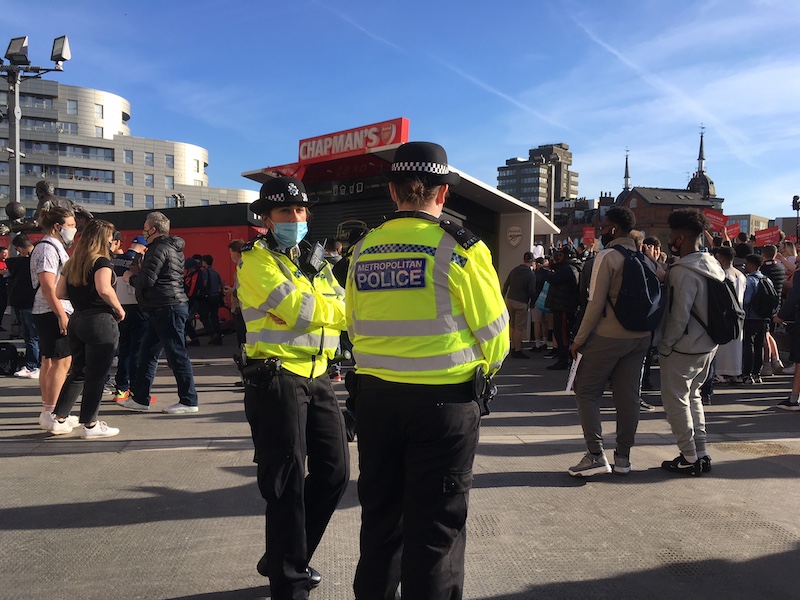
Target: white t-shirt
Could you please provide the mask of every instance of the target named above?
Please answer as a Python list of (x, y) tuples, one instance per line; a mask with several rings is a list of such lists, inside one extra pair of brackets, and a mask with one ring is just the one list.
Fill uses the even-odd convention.
[[(56, 285), (58, 281), (62, 267), (69, 257), (60, 239), (46, 234), (32, 251), (30, 265), (31, 281), (34, 288), (38, 288), (36, 292), (32, 309), (32, 314), (45, 314), (52, 311), (43, 294), (39, 281), (38, 274), (44, 272), (56, 274)], [(72, 314), (73, 308), (69, 300), (59, 300), (68, 316)]]

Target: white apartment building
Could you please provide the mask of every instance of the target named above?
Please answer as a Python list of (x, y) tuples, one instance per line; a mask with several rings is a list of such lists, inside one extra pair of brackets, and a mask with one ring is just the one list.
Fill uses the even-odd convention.
[[(45, 178), (55, 185), (57, 195), (64, 196), (94, 212), (154, 209), (173, 207), (213, 205), (254, 201), (259, 195), (254, 191), (208, 187), (208, 150), (192, 144), (130, 136), (130, 102), (110, 92), (66, 85), (39, 79), (30, 79), (20, 85), (20, 124), (21, 152), (25, 155), (20, 162), (21, 201), (31, 216), (36, 207), (35, 184)], [(0, 208), (9, 203), (9, 155), (1, 150), (8, 147), (8, 100), (7, 83), (0, 79), (0, 109), (4, 116), (0, 129)]]

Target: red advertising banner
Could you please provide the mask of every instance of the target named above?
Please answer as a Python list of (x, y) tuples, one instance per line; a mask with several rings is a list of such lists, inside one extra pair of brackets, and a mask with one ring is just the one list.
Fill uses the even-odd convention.
[(786, 240), (796, 244), (797, 242), (797, 238), (796, 234), (791, 234), (793, 235), (788, 235), (786, 238)]
[(730, 225), (725, 228), (729, 240), (734, 241), (737, 236), (741, 233), (741, 225), (737, 222)]
[(595, 227), (583, 227), (583, 243), (587, 248), (593, 245), (595, 240)]
[(780, 228), (777, 226), (755, 232), (756, 244), (757, 247), (761, 247), (767, 245), (778, 244), (780, 240)]
[(704, 209), (704, 214), (710, 225), (713, 231), (722, 231), (725, 227), (727, 225), (728, 217), (718, 212), (714, 211), (710, 209)]
[(299, 160), (301, 164), (318, 162), (350, 156), (365, 154), (376, 148), (402, 143), (408, 141), (409, 131), (409, 121), (405, 117), (343, 131), (301, 140), (299, 146)]

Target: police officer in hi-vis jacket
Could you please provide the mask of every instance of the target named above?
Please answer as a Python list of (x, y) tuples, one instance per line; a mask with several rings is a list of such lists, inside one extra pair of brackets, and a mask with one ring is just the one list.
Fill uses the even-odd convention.
[(386, 222), (366, 235), (353, 249), (346, 284), (347, 321), (358, 375), (356, 405), (360, 476), (358, 488), (362, 511), (360, 557), (353, 586), (357, 600), (394, 599), (401, 583), (403, 598), (433, 600), (462, 598), (468, 493), (472, 483), (472, 466), (478, 440), (480, 410), (473, 398), (475, 372), (492, 374), (498, 370), (509, 349), (508, 314), (488, 247), (465, 228), (440, 218), (450, 187), (460, 181), (459, 175), (449, 169), (445, 150), (437, 144), (413, 141), (399, 147), (387, 177), (391, 196), (398, 209)]
[(308, 564), (349, 482), (349, 454), (342, 415), (328, 375), (328, 362), (335, 354), (341, 330), (345, 329), (344, 291), (335, 281), (321, 246), (305, 242), (310, 202), (302, 182), (292, 177), (279, 177), (264, 184), (250, 210), (259, 215), (269, 231), (243, 247), (238, 272), (238, 295), (246, 328), (242, 371), (245, 384), (245, 412), (252, 431), (259, 489), (266, 502), (266, 552), (258, 564), (258, 572), (269, 579), (272, 599), (307, 599), (309, 590), (320, 582), (320, 575)]

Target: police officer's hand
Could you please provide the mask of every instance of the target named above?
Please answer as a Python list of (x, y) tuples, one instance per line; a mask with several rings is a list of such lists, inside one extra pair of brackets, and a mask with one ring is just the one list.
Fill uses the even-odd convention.
[(276, 315), (272, 313), (267, 313), (270, 318), (277, 324), (282, 325), (286, 325), (286, 322), (282, 319)]
[(577, 360), (577, 355), (581, 346), (574, 342), (573, 342), (570, 347), (570, 352), (573, 359), (573, 360)]

